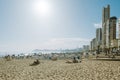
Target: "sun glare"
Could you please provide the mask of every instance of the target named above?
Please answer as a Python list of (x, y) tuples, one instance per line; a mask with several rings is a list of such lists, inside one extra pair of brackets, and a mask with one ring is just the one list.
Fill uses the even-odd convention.
[(41, 0), (34, 2), (33, 6), (34, 12), (34, 13), (40, 16), (46, 16), (50, 14), (50, 6), (48, 2), (44, 0)]

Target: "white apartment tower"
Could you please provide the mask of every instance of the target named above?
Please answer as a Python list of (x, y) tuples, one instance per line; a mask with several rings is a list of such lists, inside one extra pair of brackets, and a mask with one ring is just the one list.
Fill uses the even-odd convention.
[(119, 38), (120, 40), (120, 19), (119, 17), (118, 21), (119, 33), (118, 39)]
[(110, 17), (110, 5), (108, 5), (108, 6), (103, 8), (102, 15), (102, 47), (103, 49), (106, 48), (106, 29), (107, 21)]
[(97, 28), (96, 31), (96, 47), (100, 46), (102, 41), (102, 28)]

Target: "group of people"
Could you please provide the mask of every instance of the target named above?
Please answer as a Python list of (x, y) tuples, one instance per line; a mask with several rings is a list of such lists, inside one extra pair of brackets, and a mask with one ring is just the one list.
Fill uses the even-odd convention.
[(81, 57), (79, 56), (75, 56), (77, 57), (73, 57), (73, 63), (77, 63), (81, 62)]

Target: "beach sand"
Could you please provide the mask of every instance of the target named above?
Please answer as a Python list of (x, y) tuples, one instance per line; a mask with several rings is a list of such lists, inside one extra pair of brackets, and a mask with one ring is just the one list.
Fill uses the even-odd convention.
[(24, 59), (16, 60), (6, 61), (2, 59), (0, 59), (0, 80), (120, 80), (120, 62), (118, 61), (108, 61), (90, 60), (85, 59), (81, 62), (83, 63), (70, 63), (72, 64), (64, 63), (67, 61), (63, 60), (52, 61), (50, 60), (40, 60), (41, 63), (39, 65), (33, 66), (28, 66), (35, 60), (31, 59)]

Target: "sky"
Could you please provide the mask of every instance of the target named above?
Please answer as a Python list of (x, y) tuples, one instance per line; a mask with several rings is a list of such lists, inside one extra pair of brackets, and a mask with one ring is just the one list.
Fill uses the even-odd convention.
[(101, 27), (102, 17), (102, 8), (108, 6), (106, 5), (110, 4), (111, 12), (111, 16), (115, 16), (120, 19), (120, 9), (119, 11), (120, 5), (119, 6), (120, 0), (0, 0), (0, 52), (27, 52), (31, 51), (35, 49), (69, 49), (78, 48), (83, 46), (89, 44), (91, 39), (95, 37), (95, 32), (96, 28)]

